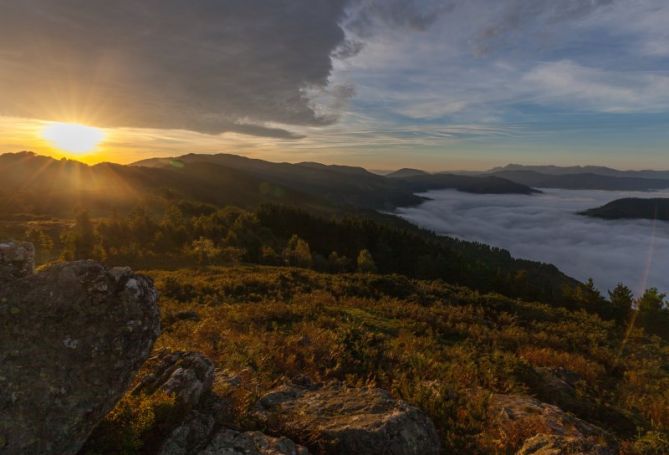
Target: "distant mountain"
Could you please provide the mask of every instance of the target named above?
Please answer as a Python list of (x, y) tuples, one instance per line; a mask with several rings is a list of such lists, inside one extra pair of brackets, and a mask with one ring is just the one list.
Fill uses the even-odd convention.
[(156, 158), (129, 165), (105, 163), (91, 166), (72, 160), (58, 160), (28, 152), (0, 154), (0, 214), (28, 213), (54, 216), (71, 215), (76, 207), (89, 207), (102, 214), (117, 210), (127, 210), (143, 202), (152, 201), (152, 205), (171, 199), (181, 199), (218, 206), (233, 205), (244, 208), (254, 208), (265, 203), (281, 204), (319, 212), (389, 210), (399, 206), (415, 205), (425, 200), (414, 193), (436, 188), (451, 188), (473, 192), (528, 192), (529, 188), (502, 179), (450, 176), (432, 177), (431, 181), (387, 178), (357, 167), (324, 165), (319, 163), (275, 163), (232, 155), (187, 155), (174, 159)]
[(136, 162), (133, 166), (186, 169), (195, 163), (205, 163), (219, 165), (249, 174), (259, 179), (307, 193), (324, 199), (337, 206), (353, 207), (361, 209), (390, 209), (400, 206), (413, 205), (423, 200), (413, 194), (433, 189), (443, 189), (447, 188), (476, 193), (508, 193), (529, 194), (534, 191), (527, 186), (496, 177), (461, 176), (445, 174), (421, 174), (404, 177), (391, 177), (374, 174), (362, 168), (311, 163), (276, 163), (226, 154), (190, 154), (172, 159), (159, 158)]
[(279, 185), (264, 181), (247, 174), (217, 165), (196, 163), (185, 169), (176, 164), (163, 168), (154, 168), (104, 163), (92, 166), (71, 160), (59, 160), (26, 152), (0, 155), (0, 213), (26, 213), (70, 216), (77, 207), (87, 207), (98, 213), (109, 213), (114, 210), (128, 210), (144, 202), (155, 202), (167, 199), (185, 199), (219, 206), (230, 205), (252, 208), (264, 203), (277, 203), (327, 211), (330, 205), (323, 199)]
[(342, 166), (330, 166), (318, 163), (277, 163), (227, 154), (189, 154), (172, 159), (156, 158), (133, 163), (134, 167), (173, 168), (177, 162), (180, 170), (187, 173), (192, 166), (213, 165), (236, 171), (260, 180), (316, 196), (336, 206), (363, 209), (391, 209), (398, 206), (418, 204), (423, 200), (390, 179), (369, 172), (362, 168)]
[(669, 221), (669, 198), (623, 198), (611, 202), (603, 206), (587, 210), (581, 213), (588, 216), (609, 219), (655, 219)]
[(405, 178), (418, 176), (423, 175), (428, 175), (430, 174), (422, 170), (409, 168), (403, 168), (396, 171), (386, 174), (386, 177), (393, 178)]
[(553, 175), (593, 174), (604, 176), (619, 177), (650, 178), (651, 179), (669, 179), (669, 170), (663, 171), (659, 170), (620, 170), (602, 166), (578, 166), (528, 165), (510, 164), (503, 167), (494, 168), (486, 173), (493, 174), (515, 171), (530, 171), (542, 174)]
[(415, 192), (422, 192), (430, 190), (443, 189), (455, 189), (466, 192), (482, 194), (498, 194), (502, 193), (529, 194), (540, 192), (526, 185), (496, 176), (474, 175), (466, 175), (458, 173), (436, 173), (432, 174), (421, 170), (409, 168), (403, 168), (385, 176), (400, 181), (408, 188)]
[(514, 182), (533, 187), (542, 188), (580, 189), (642, 191), (665, 189), (669, 188), (669, 179), (637, 177), (628, 177), (604, 175), (593, 173), (565, 174), (546, 174), (530, 170), (499, 170), (488, 175), (504, 178)]
[(456, 189), (460, 191), (478, 194), (523, 194), (527, 195), (541, 192), (528, 185), (497, 176), (473, 176), (449, 174), (443, 174), (433, 174), (417, 175), (400, 179), (404, 184), (414, 192), (421, 192), (438, 189)]

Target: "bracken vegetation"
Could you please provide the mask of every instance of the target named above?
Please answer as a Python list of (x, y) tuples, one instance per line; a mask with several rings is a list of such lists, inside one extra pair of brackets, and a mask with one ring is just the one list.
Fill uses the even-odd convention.
[[(629, 325), (637, 313), (622, 321), (606, 320), (584, 310), (569, 309), (478, 292), (439, 281), (417, 281), (399, 275), (355, 274), (325, 274), (303, 269), (254, 266), (238, 266), (150, 272), (160, 289), (163, 332), (156, 346), (204, 352), (221, 370), (240, 375), (242, 386), (231, 393), (230, 423), (245, 427), (253, 424), (246, 419), (250, 406), (281, 378), (306, 375), (316, 381), (338, 379), (353, 385), (371, 384), (388, 389), (392, 394), (424, 409), (434, 421), (441, 436), (444, 453), (512, 453), (532, 428), (499, 428), (488, 425), (487, 404), (492, 392), (530, 394), (562, 408), (613, 433), (621, 441), (624, 454), (657, 454), (669, 452), (669, 346), (659, 338), (647, 334), (639, 327)], [(127, 397), (92, 436), (85, 453), (151, 453), (151, 437), (169, 417), (164, 396), (155, 403), (130, 403)], [(556, 392), (545, 379), (545, 372), (566, 370), (573, 378), (574, 390), (568, 394)]]

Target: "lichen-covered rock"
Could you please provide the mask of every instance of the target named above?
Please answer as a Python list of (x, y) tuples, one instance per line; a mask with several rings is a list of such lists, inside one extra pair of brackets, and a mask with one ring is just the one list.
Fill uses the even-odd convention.
[(192, 352), (172, 352), (164, 350), (149, 360), (147, 366), (151, 373), (142, 379), (132, 392), (136, 394), (140, 393), (151, 394), (158, 390), (161, 390), (176, 397), (178, 403), (187, 408), (191, 409), (197, 405), (202, 397), (210, 392), (214, 381), (214, 367), (211, 361), (200, 353)]
[[(156, 292), (151, 279), (133, 274), (129, 268), (106, 268), (92, 260), (54, 265), (35, 275), (24, 273), (0, 276), (0, 438), (3, 442), (2, 453), (10, 455), (52, 454), (63, 455), (76, 454), (93, 428), (115, 404), (126, 390), (135, 373), (149, 355), (154, 341), (159, 333), (159, 315)], [(14, 265), (21, 264), (20, 260), (9, 260)], [(24, 266), (33, 268), (29, 260)], [(8, 255), (3, 251), (3, 262)]]
[(0, 243), (0, 281), (10, 279), (32, 275), (34, 267), (34, 248), (32, 244), (27, 242), (10, 242), (6, 243)]
[[(580, 419), (556, 406), (545, 403), (525, 395), (507, 394), (497, 394), (492, 396), (489, 406), (490, 425), (504, 433), (522, 433), (531, 430), (533, 434), (529, 435), (522, 445), (521, 453), (528, 454), (552, 454), (556, 447), (583, 447), (589, 450), (575, 453), (605, 455), (617, 453), (617, 445), (615, 440), (609, 433), (598, 427)], [(573, 452), (554, 452), (557, 453), (571, 453)]]
[(586, 439), (575, 437), (553, 435), (539, 434), (527, 440), (516, 455), (561, 455), (565, 454), (576, 455), (611, 455), (617, 452), (595, 440)]
[(222, 429), (216, 433), (210, 442), (204, 450), (197, 452), (197, 455), (308, 455), (309, 451), (304, 447), (296, 444), (288, 438), (282, 437), (271, 437), (257, 431), (245, 432), (239, 432), (228, 429)]
[(526, 382), (539, 400), (555, 405), (566, 411), (573, 413), (583, 419), (592, 423), (605, 422), (608, 428), (614, 430), (617, 434), (632, 438), (636, 435), (639, 423), (634, 421), (629, 413), (604, 403), (597, 399), (598, 393), (588, 385), (587, 381), (575, 372), (562, 368), (541, 367), (532, 369)]
[(196, 411), (192, 411), (184, 420), (180, 425), (176, 427), (166, 439), (158, 452), (158, 455), (191, 455), (196, 454), (207, 445), (212, 436), (215, 424), (215, 419), (211, 414)]
[(212, 383), (214, 379), (214, 369), (210, 361), (199, 353), (162, 351), (148, 362), (146, 367), (154, 372), (144, 378), (132, 393), (151, 394), (159, 390), (175, 395), (180, 403), (192, 409), (176, 427), (172, 429), (156, 453), (160, 455), (309, 455), (307, 449), (284, 437), (272, 437), (257, 431), (241, 432), (226, 428), (226, 423), (221, 408), (226, 406), (225, 399), (211, 392)]
[(340, 383), (331, 383), (323, 385), (303, 385), (287, 384), (267, 394), (257, 403), (255, 416), (267, 426), (271, 434), (284, 435), (306, 446), (314, 453), (333, 454), (355, 453), (366, 454), (409, 455), (416, 454), (427, 455), (440, 453), (440, 442), (433, 423), (421, 410), (402, 401), (396, 400), (383, 390), (371, 388), (352, 388)]

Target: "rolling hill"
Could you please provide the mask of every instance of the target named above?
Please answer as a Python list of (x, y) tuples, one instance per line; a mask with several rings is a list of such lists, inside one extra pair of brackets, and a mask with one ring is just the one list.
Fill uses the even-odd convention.
[(4, 213), (30, 213), (36, 215), (71, 216), (76, 207), (92, 209), (96, 214), (107, 214), (116, 210), (127, 211), (141, 202), (181, 199), (222, 207), (229, 205), (252, 209), (266, 203), (282, 204), (319, 212), (333, 212), (391, 210), (399, 206), (416, 205), (424, 200), (415, 193), (433, 189), (450, 188), (477, 193), (530, 193), (531, 188), (496, 177), (479, 177), (448, 175), (420, 175), (404, 178), (388, 178), (371, 173), (362, 168), (311, 163), (275, 163), (232, 155), (188, 155), (174, 159), (159, 158), (146, 160), (130, 165), (103, 163), (91, 166), (72, 160), (58, 160), (28, 152), (0, 154), (0, 210)]
[(386, 177), (371, 173), (363, 168), (312, 163), (276, 163), (227, 154), (208, 155), (198, 154), (191, 154), (175, 158), (157, 158), (140, 161), (132, 165), (142, 167), (177, 169), (187, 172), (190, 167), (199, 164), (223, 166), (236, 171), (246, 173), (258, 179), (320, 197), (339, 207), (375, 210), (381, 209), (390, 210), (399, 206), (415, 205), (423, 199), (413, 194), (433, 189), (452, 189), (476, 193), (507, 193), (530, 194), (533, 190), (525, 185), (512, 182), (502, 178), (485, 176), (475, 177), (444, 174), (430, 174), (400, 173), (399, 177)]
[(330, 210), (329, 205), (321, 198), (262, 180), (226, 167), (207, 164), (195, 164), (186, 170), (178, 168), (152, 168), (104, 163), (93, 166), (70, 160), (57, 160), (27, 152), (0, 155), (0, 213), (18, 213), (22, 212), (58, 216), (71, 216), (76, 208), (87, 208), (98, 214), (107, 214), (115, 210), (124, 211), (143, 203), (174, 199), (185, 199), (218, 206), (233, 205), (252, 208), (265, 203), (277, 203), (321, 210)]
[(599, 218), (610, 219), (653, 219), (669, 221), (669, 198), (623, 198), (611, 202), (600, 207), (587, 210), (581, 213), (584, 215)]

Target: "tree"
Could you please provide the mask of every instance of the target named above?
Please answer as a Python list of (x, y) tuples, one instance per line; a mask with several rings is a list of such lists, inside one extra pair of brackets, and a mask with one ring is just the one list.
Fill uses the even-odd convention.
[(574, 298), (576, 302), (586, 307), (594, 308), (598, 307), (602, 304), (604, 299), (601, 294), (597, 289), (592, 278), (589, 278), (585, 284), (577, 287), (574, 293)]
[(328, 268), (330, 272), (334, 273), (341, 272), (345, 272), (350, 269), (350, 265), (349, 260), (346, 256), (341, 256), (335, 251), (330, 253), (327, 260), (328, 262)]
[(618, 283), (613, 290), (608, 291), (611, 311), (614, 318), (619, 321), (626, 320), (633, 308), (634, 298), (633, 292), (626, 286), (622, 283)]
[(51, 254), (54, 247), (54, 242), (47, 232), (40, 228), (30, 228), (26, 233), (26, 239), (35, 245), (37, 263), (42, 263), (51, 259)]
[(638, 302), (638, 319), (644, 328), (648, 333), (665, 337), (669, 336), (669, 310), (665, 301), (666, 295), (661, 293), (655, 288), (648, 288)]
[(371, 254), (368, 249), (364, 249), (360, 251), (360, 252), (357, 258), (357, 268), (358, 272), (365, 273), (377, 273), (377, 268), (373, 258)]
[(201, 237), (192, 243), (192, 252), (195, 257), (200, 265), (204, 265), (208, 263), (220, 254), (220, 249), (215, 247), (214, 242), (210, 239)]
[(65, 242), (66, 246), (63, 255), (66, 259), (90, 259), (95, 257), (97, 238), (94, 226), (90, 218), (89, 213), (85, 210), (81, 210), (76, 216), (74, 225), (72, 229), (66, 236)]
[(278, 265), (281, 263), (281, 259), (277, 252), (270, 246), (266, 245), (261, 248), (261, 263), (268, 265)]
[(313, 261), (310, 247), (307, 242), (296, 235), (293, 235), (290, 239), (283, 253), (284, 259), (288, 265), (307, 268), (311, 268)]

